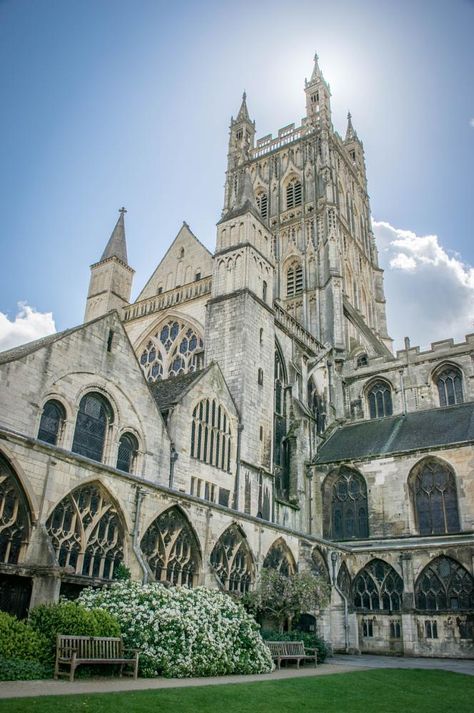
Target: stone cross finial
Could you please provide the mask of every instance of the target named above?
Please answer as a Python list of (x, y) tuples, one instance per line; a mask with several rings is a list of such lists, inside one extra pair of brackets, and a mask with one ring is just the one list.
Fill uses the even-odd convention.
[(119, 214), (120, 212), (123, 216), (127, 211), (125, 207), (123, 207), (119, 209)]

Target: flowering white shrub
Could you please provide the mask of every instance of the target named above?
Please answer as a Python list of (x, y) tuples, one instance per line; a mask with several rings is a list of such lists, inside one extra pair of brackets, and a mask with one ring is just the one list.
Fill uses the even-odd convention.
[(169, 587), (156, 583), (145, 585), (130, 581), (121, 581), (99, 590), (87, 589), (80, 594), (79, 602), (87, 608), (102, 608), (110, 612), (118, 619), (126, 646), (140, 649), (140, 673), (144, 676), (180, 677), (264, 673), (272, 670), (272, 659), (259, 633), (259, 627), (251, 616), (228, 595), (201, 587), (190, 589), (182, 587)]

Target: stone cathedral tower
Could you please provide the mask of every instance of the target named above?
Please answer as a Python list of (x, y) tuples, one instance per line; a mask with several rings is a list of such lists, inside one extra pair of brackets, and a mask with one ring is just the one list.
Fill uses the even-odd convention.
[(315, 56), (313, 72), (305, 87), (307, 115), (298, 127), (291, 124), (279, 130), (277, 138), (267, 135), (255, 142), (255, 123), (250, 120), (245, 95), (237, 118), (231, 122), (223, 217), (230, 211), (235, 200), (242, 171), (249, 170), (261, 219), (272, 233), (275, 266), (274, 297), (321, 342), (347, 354), (357, 345), (362, 345), (369, 353), (389, 356), (392, 343), (387, 333), (382, 272), (378, 266), (377, 253), (371, 228), (363, 145), (358, 138), (349, 115), (345, 140), (334, 131), (331, 118), (330, 91)]

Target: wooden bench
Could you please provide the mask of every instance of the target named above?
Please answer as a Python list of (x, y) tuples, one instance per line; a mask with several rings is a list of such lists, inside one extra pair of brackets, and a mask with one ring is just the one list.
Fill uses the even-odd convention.
[[(56, 658), (54, 676), (55, 680), (62, 675), (69, 675), (69, 680), (73, 682), (76, 668), (82, 664), (115, 664), (120, 665), (120, 677), (125, 673), (137, 679), (138, 673), (138, 666), (139, 650), (130, 650), (131, 655), (125, 655), (123, 640), (119, 637), (102, 637), (72, 636), (57, 634)], [(69, 672), (59, 670), (63, 666), (69, 667)], [(126, 666), (132, 667), (132, 671), (123, 671)]]
[(317, 648), (305, 648), (303, 641), (265, 641), (266, 644), (269, 649), (273, 659), (276, 664), (278, 669), (281, 669), (281, 661), (296, 661), (298, 669), (300, 666), (300, 662), (311, 661), (317, 666)]

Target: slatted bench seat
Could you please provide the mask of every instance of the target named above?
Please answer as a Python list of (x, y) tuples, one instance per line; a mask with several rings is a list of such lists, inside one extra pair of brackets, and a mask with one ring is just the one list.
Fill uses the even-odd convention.
[(280, 669), (282, 661), (296, 661), (298, 669), (300, 666), (300, 662), (311, 661), (317, 666), (317, 648), (308, 648), (304, 646), (304, 642), (300, 641), (265, 641), (266, 644), (278, 669)]
[[(138, 675), (138, 668), (139, 650), (125, 651), (122, 637), (102, 637), (72, 636), (57, 634), (56, 658), (54, 676), (55, 680), (62, 675), (69, 676), (69, 680), (73, 682), (76, 668), (82, 664), (120, 664), (120, 677), (124, 674), (132, 676), (136, 679)], [(70, 671), (61, 671), (61, 667), (68, 667)], [(133, 671), (124, 671), (124, 667), (131, 667)]]

